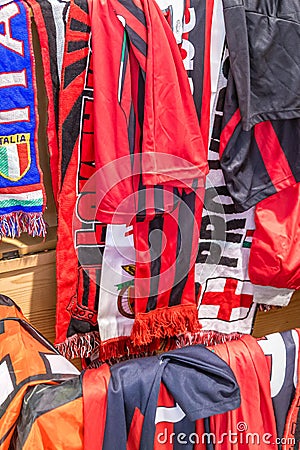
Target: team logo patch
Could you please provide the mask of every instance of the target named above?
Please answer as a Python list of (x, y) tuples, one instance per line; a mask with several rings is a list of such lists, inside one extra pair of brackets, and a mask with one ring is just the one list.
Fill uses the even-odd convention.
[(30, 167), (30, 133), (25, 133), (23, 134), (16, 134), (5, 136), (0, 136), (0, 176), (11, 181), (17, 181), (21, 179), (28, 171)]

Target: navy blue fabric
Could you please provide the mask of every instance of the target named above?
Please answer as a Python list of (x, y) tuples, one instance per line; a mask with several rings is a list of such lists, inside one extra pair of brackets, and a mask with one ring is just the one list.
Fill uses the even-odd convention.
[(127, 438), (136, 407), (144, 417), (140, 449), (145, 450), (153, 450), (155, 431), (155, 417), (160, 385), (162, 381), (186, 415), (190, 422), (234, 409), (240, 406), (240, 393), (234, 374), (228, 365), (215, 354), (203, 346), (197, 345), (176, 350), (156, 356), (127, 361), (116, 365), (111, 368), (111, 378), (109, 383), (107, 412), (103, 450), (126, 450)]

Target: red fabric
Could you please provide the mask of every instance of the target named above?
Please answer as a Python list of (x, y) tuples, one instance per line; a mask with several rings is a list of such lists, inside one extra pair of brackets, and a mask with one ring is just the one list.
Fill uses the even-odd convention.
[[(85, 372), (82, 378), (83, 399), (84, 421), (84, 448), (90, 450), (98, 450), (102, 448), (105, 427), (107, 404), (107, 397), (110, 374), (109, 366), (105, 364), (98, 369), (90, 369)], [(89, 432), (89, 430), (97, 430), (97, 433)]]
[[(88, 13), (85, 11), (87, 4), (84, 0), (70, 3), (66, 31), (66, 41), (62, 72), (62, 78), (60, 94), (60, 104), (59, 143), (60, 147), (59, 178), (62, 184), (58, 204), (57, 280), (56, 339), (57, 346), (61, 353), (68, 358), (81, 357), (88, 357), (94, 349), (99, 347), (99, 336), (97, 324), (97, 307), (99, 295), (97, 291), (96, 279), (100, 279), (100, 268), (95, 265), (84, 267), (78, 255), (79, 250), (85, 243), (90, 246), (91, 253), (97, 244), (103, 244), (102, 235), (102, 229), (93, 223), (93, 217), (87, 217), (87, 213), (92, 214), (90, 205), (94, 202), (93, 194), (89, 196), (88, 202), (86, 197), (80, 196), (85, 183), (94, 170), (93, 164), (93, 136), (91, 132), (93, 126), (91, 84), (91, 55), (89, 46), (90, 36), (90, 22)], [(88, 221), (90, 228), (83, 229), (83, 220)], [(97, 277), (94, 271), (98, 271)]]
[[(169, 26), (155, 2), (147, 0), (140, 2), (120, 2), (112, 0), (105, 2), (89, 1), (92, 29), (97, 31), (92, 34), (94, 58), (95, 104), (95, 127), (96, 169), (102, 170), (105, 165), (124, 157), (126, 158), (113, 165), (111, 171), (103, 172), (100, 198), (104, 192), (106, 198), (100, 201), (97, 219), (107, 223), (113, 222), (120, 223), (131, 221), (133, 212), (129, 218), (122, 214), (117, 217), (116, 211), (123, 200), (133, 195), (132, 178), (132, 162), (129, 156), (133, 153), (141, 155), (141, 166), (136, 169), (142, 172), (142, 180), (145, 185), (167, 184), (177, 186), (191, 185), (195, 178), (200, 178), (207, 173), (206, 149), (204, 147), (197, 116), (188, 81), (179, 50)], [(125, 29), (129, 38), (127, 45), (129, 56), (126, 60), (123, 89), (120, 97), (119, 87), (120, 65), (125, 34), (124, 28), (117, 15), (122, 16), (126, 22)], [(129, 133), (135, 137), (140, 126), (142, 130), (142, 140), (134, 139), (134, 149), (130, 147)], [(131, 123), (130, 104), (134, 105), (138, 97), (140, 109), (134, 112), (133, 124)], [(131, 30), (143, 41), (140, 49), (131, 40)], [(133, 8), (142, 20), (138, 20), (128, 8)], [(165, 157), (158, 156), (158, 153), (164, 153)]]
[[(230, 366), (236, 378), (240, 388), (241, 398), (241, 406), (235, 410), (226, 413), (221, 415), (212, 416), (210, 420), (211, 432), (215, 434), (216, 438), (215, 450), (231, 450), (237, 448), (233, 441), (237, 439), (239, 450), (249, 450), (270, 449), (270, 443), (265, 443), (263, 438), (266, 433), (269, 433), (270, 442), (275, 442), (277, 437), (276, 425), (270, 390), (270, 373), (266, 358), (255, 338), (245, 335), (239, 340), (213, 346), (212, 350)], [(257, 433), (259, 441), (255, 440), (253, 442), (245, 437), (246, 433)], [(236, 434), (230, 439), (228, 435), (229, 431)], [(275, 443), (271, 448), (278, 448)]]
[(280, 192), (260, 202), (256, 207), (255, 216), (256, 229), (254, 233), (251, 249), (249, 263), (249, 274), (251, 282), (255, 284), (280, 288), (300, 289), (300, 261), (299, 256), (300, 234), (300, 183), (293, 186)]
[(211, 92), (211, 82), (210, 65), (211, 43), (212, 21), (214, 5), (214, 0), (206, 0), (206, 16), (205, 41), (204, 64), (205, 69), (203, 75), (203, 93), (201, 114), (200, 121), (200, 126), (203, 136), (203, 140), (206, 148), (208, 149), (209, 143), (210, 112)]
[[(171, 337), (188, 332), (196, 332), (200, 330), (198, 319), (194, 281), (195, 277), (195, 263), (197, 255), (199, 236), (199, 225), (201, 220), (203, 203), (194, 192), (188, 194), (182, 193), (181, 197), (173, 196), (179, 202), (172, 212), (157, 216), (151, 221), (135, 221), (134, 226), (134, 237), (136, 252), (135, 289), (135, 301), (134, 305), (135, 317), (131, 338), (135, 345), (142, 345), (150, 343), (157, 338)], [(155, 233), (161, 233), (161, 237), (155, 237)], [(154, 237), (150, 238), (152, 231)]]
[(296, 182), (296, 181), (290, 167), (286, 156), (283, 151), (278, 137), (270, 121), (267, 121), (256, 124), (254, 128), (254, 135), (266, 168), (273, 183), (278, 191)]

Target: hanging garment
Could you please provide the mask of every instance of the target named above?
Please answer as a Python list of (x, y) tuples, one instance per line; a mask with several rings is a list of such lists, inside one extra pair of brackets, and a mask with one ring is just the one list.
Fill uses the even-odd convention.
[[(1, 381), (0, 400), (0, 444), (1, 450), (7, 450), (10, 446), (10, 441), (17, 425), (17, 420), (21, 411), (23, 400), (28, 388), (42, 384), (56, 384), (79, 375), (78, 370), (61, 356), (50, 343), (29, 324), (16, 304), (6, 296), (0, 295), (0, 377)], [(36, 445), (30, 448), (38, 448)]]
[[(147, 203), (145, 216), (138, 215), (134, 223), (133, 235), (136, 252), (135, 277), (135, 300), (134, 307), (135, 317), (131, 337), (135, 346), (150, 343), (155, 339), (174, 336), (187, 332), (197, 332), (199, 328), (195, 306), (194, 272), (203, 204), (203, 185), (194, 186), (195, 192), (174, 190), (168, 191), (156, 188), (154, 192), (154, 206), (156, 214), (148, 219), (147, 209), (149, 200), (148, 190), (144, 191)], [(172, 3), (158, 2), (160, 7), (164, 12), (179, 45), (184, 66), (187, 73), (200, 127), (206, 147), (208, 141), (210, 109), (210, 49), (211, 27), (214, 3), (203, 0), (197, 0), (185, 3), (177, 2)], [(167, 211), (163, 206), (169, 197), (173, 207)]]
[(136, 213), (141, 213), (139, 207), (127, 210), (118, 209), (127, 199), (131, 199), (130, 204), (135, 201), (135, 195), (141, 182), (146, 187), (161, 185), (186, 188), (202, 183), (207, 171), (206, 151), (204, 147), (196, 112), (180, 53), (170, 29), (154, 0), (139, 3), (111, 1), (105, 3), (94, 0), (89, 3), (92, 29), (104, 31), (102, 36), (97, 33), (92, 34), (93, 48), (93, 67), (95, 88), (95, 160), (99, 178), (97, 185), (98, 205), (97, 218), (105, 223), (130, 223)]
[[(142, 268), (140, 261), (141, 250), (145, 255), (148, 248), (148, 224), (157, 213), (173, 212), (174, 203), (172, 187), (200, 191), (207, 168), (206, 157), (196, 111), (179, 51), (169, 26), (153, 0), (136, 5), (129, 2), (90, 2), (92, 29), (103, 29), (105, 33), (101, 39), (98, 33), (92, 34), (95, 90), (95, 137), (97, 180), (97, 190), (105, 193), (99, 204), (97, 218), (105, 222), (122, 223), (134, 222), (134, 236), (137, 255), (135, 274), (135, 320), (131, 336), (134, 345), (146, 345), (156, 338), (177, 334), (175, 330), (197, 330), (198, 324), (193, 282), (189, 284), (189, 293), (182, 298), (178, 295), (173, 303), (161, 297), (160, 308), (148, 298), (159, 294), (154, 287), (150, 293), (145, 273), (152, 263), (149, 259)], [(132, 211), (119, 211), (117, 206), (128, 199), (134, 206)], [(176, 244), (173, 253), (161, 263), (166, 266), (176, 259)], [(107, 39), (116, 50), (112, 53), (104, 43)], [(195, 217), (195, 224), (201, 215), (187, 206)], [(105, 173), (109, 163), (114, 169), (111, 175)], [(189, 260), (182, 270), (190, 271), (192, 264)], [(140, 159), (140, 166), (137, 172), (133, 170)], [(103, 58), (110, 60), (110, 65), (103, 64)], [(172, 198), (165, 203), (169, 191)], [(120, 73), (120, 56), (123, 60)], [(111, 23), (111, 28), (102, 24)], [(120, 125), (116, 129), (115, 120)], [(190, 253), (188, 244), (186, 255)], [(167, 321), (174, 326), (166, 326)]]
[[(257, 340), (266, 357), (267, 363), (270, 369), (271, 396), (275, 415), (276, 423), (277, 435), (279, 439), (284, 437), (285, 426), (290, 408), (295, 397), (295, 392), (297, 388), (298, 382), (299, 348), (299, 330), (291, 330), (283, 332), (271, 334)], [(277, 446), (281, 449), (281, 444)]]
[[(296, 373), (294, 379), (296, 389), (294, 397), (288, 413), (288, 416), (285, 425), (284, 440), (282, 443), (282, 450), (288, 450), (292, 449), (294, 450), (298, 450), (300, 445), (300, 382), (299, 384), (300, 376), (300, 359), (298, 356), (298, 360), (296, 364)], [(294, 332), (298, 334), (298, 346), (299, 344), (300, 330), (298, 329)]]
[(222, 128), (220, 140), (220, 148), (221, 166), (228, 189), (234, 201), (236, 210), (241, 211), (247, 210), (262, 200), (300, 181), (300, 119), (267, 121), (256, 124), (250, 131), (242, 130), (241, 114), (234, 84), (230, 82), (232, 75), (229, 71)]
[(166, 213), (156, 216), (150, 221), (136, 220), (133, 229), (136, 253), (135, 288), (135, 296), (134, 305), (135, 319), (131, 335), (134, 345), (150, 344), (156, 338), (170, 337), (189, 332), (193, 333), (199, 331), (200, 327), (198, 322), (195, 293), (195, 275), (194, 271), (199, 239), (199, 227), (202, 210), (202, 201), (195, 192), (184, 193), (175, 197), (178, 203), (170, 215)]
[(251, 280), (254, 284), (258, 284), (280, 288), (300, 289), (300, 271), (299, 250), (300, 228), (300, 183), (282, 191), (264, 200), (257, 205), (255, 212), (255, 217), (256, 229), (254, 233), (250, 255), (249, 264), (249, 275)]
[[(277, 448), (276, 440), (277, 434), (275, 417), (272, 403), (270, 387), (270, 373), (266, 358), (255, 338), (248, 336), (244, 336), (239, 340), (218, 345), (213, 348), (214, 353), (224, 360), (231, 368), (236, 377), (240, 388), (241, 396), (241, 404), (239, 408), (221, 415), (215, 415), (210, 418), (210, 431), (214, 434), (216, 441), (214, 446), (215, 450), (234, 449), (238, 443), (239, 450), (269, 449), (271, 443), (273, 448)], [(246, 433), (254, 434), (255, 440), (246, 439)], [(262, 439), (267, 435), (269, 439)], [(232, 432), (231, 438), (229, 432)]]
[(52, 187), (55, 201), (57, 202), (57, 196), (60, 189), (58, 177), (59, 173), (58, 128), (58, 122), (59, 104), (58, 100), (60, 84), (65, 38), (65, 31), (67, 14), (70, 3), (70, 0), (25, 0), (32, 9), (34, 21), (38, 35), (43, 67), (44, 80), (46, 93), (48, 99), (47, 106), (47, 142), (50, 159), (50, 164)]
[[(190, 421), (194, 421), (212, 414), (221, 413), (238, 407), (240, 403), (239, 391), (230, 368), (219, 358), (213, 353), (201, 346), (195, 346), (165, 353), (157, 357), (151, 357), (128, 361), (116, 365), (111, 368), (109, 373), (106, 365), (86, 372), (83, 377), (85, 447), (91, 450), (134, 449), (152, 450), (154, 447), (156, 410), (161, 382), (165, 385), (180, 408), (187, 416)], [(90, 383), (95, 375), (98, 381), (96, 394)], [(98, 404), (101, 408), (93, 409)], [(91, 416), (89, 407), (94, 412)], [(105, 418), (105, 427), (102, 425)]]
[(101, 266), (105, 239), (106, 227), (96, 221), (93, 212), (95, 197), (93, 192), (85, 193), (83, 189), (86, 182), (93, 174), (95, 170), (94, 164), (93, 123), (93, 86), (92, 55), (90, 45), (90, 22), (86, 0), (78, 0), (70, 4), (66, 32), (66, 39), (60, 95), (60, 129), (59, 140), (61, 152), (60, 175), (62, 186), (59, 196), (58, 214), (57, 279), (56, 345), (60, 352), (69, 358), (80, 357), (88, 357), (94, 349), (99, 347), (99, 336), (97, 320)]
[(42, 173), (39, 166), (38, 147), (38, 131), (37, 94), (35, 74), (35, 64), (31, 31), (30, 10), (25, 2), (18, 0), (4, 3), (0, 8), (1, 33), (0, 38), (0, 69), (1, 77), (0, 84), (1, 88), (0, 105), (0, 237), (17, 237), (23, 232), (27, 232), (33, 236), (45, 236), (46, 228), (43, 217), (43, 213), (46, 201)]
[[(168, 187), (157, 186), (152, 190), (140, 185), (137, 198), (138, 218), (134, 222), (133, 235), (137, 253), (129, 273), (136, 278), (134, 285), (128, 287), (118, 281), (123, 277), (127, 277), (128, 257), (132, 258), (128, 237), (122, 237), (117, 233), (109, 234), (107, 238), (108, 249), (104, 254), (104, 262), (102, 268), (99, 311), (98, 318), (101, 341), (101, 350), (103, 355), (115, 357), (117, 351), (121, 355), (126, 353), (126, 347), (130, 354), (144, 352), (146, 343), (151, 343), (148, 349), (150, 353), (161, 344), (156, 335), (162, 335), (162, 328), (153, 316), (160, 316), (165, 329), (163, 333), (171, 334), (190, 327), (198, 328), (196, 317), (193, 278), (193, 265), (189, 259), (197, 245), (191, 243), (197, 241), (198, 227), (202, 207), (201, 201), (192, 194), (181, 193)], [(177, 38), (184, 66), (187, 72), (204, 141), (206, 142), (209, 129), (210, 85), (210, 41), (212, 14), (214, 2), (203, 0), (194, 0), (190, 2), (158, 3), (170, 24), (174, 34), (179, 30)], [(191, 305), (187, 307), (186, 319), (182, 320), (180, 314), (175, 321), (175, 306), (179, 301), (183, 291), (183, 303), (190, 299)], [(162, 307), (173, 305), (174, 312), (172, 321), (163, 320)], [(148, 332), (152, 328), (148, 336), (139, 325), (138, 315), (148, 321)], [(116, 251), (119, 269), (115, 269), (112, 258)], [(133, 323), (135, 323), (132, 335), (135, 346), (130, 338)], [(116, 278), (112, 277), (112, 270), (118, 272)], [(165, 326), (167, 322), (173, 324), (173, 328)], [(203, 196), (199, 189), (197, 193), (198, 197)], [(194, 235), (190, 234), (189, 229), (194, 229)], [(120, 300), (125, 309), (119, 307)], [(182, 310), (182, 306), (177, 306), (176, 310)], [(109, 271), (108, 264), (114, 269)], [(120, 286), (119, 297), (116, 293)], [(144, 255), (150, 256), (146, 261)], [(116, 311), (113, 318), (111, 312)], [(180, 243), (181, 235), (184, 242)], [(175, 223), (179, 218), (180, 224)], [(126, 242), (127, 250), (123, 247)]]
[[(248, 267), (249, 249), (254, 228), (253, 210), (237, 214), (228, 191), (220, 168), (219, 153), (219, 142), (224, 103), (224, 97), (227, 81), (228, 54), (224, 46), (223, 17), (222, 9), (218, 8), (213, 30), (217, 29), (221, 35), (219, 41), (222, 49), (211, 49), (214, 60), (219, 61), (218, 71), (219, 79), (212, 82), (214, 102), (212, 113), (212, 121), (211, 138), (208, 156), (210, 170), (207, 178), (198, 252), (196, 263), (195, 278), (198, 301), (198, 316), (204, 330), (211, 330), (221, 333), (250, 333), (256, 308), (252, 287), (248, 275)], [(187, 337), (189, 342), (192, 337)], [(213, 77), (217, 78), (215, 72)]]
[[(213, 39), (211, 56), (215, 69), (212, 73), (212, 113), (211, 140), (208, 154), (209, 172), (206, 182), (206, 189), (200, 235), (199, 248), (196, 264), (195, 277), (198, 300), (199, 320), (202, 326), (201, 332), (195, 335), (187, 335), (179, 338), (179, 342), (194, 343), (207, 342), (207, 336), (203, 331), (214, 330), (215, 343), (235, 337), (231, 333), (251, 333), (257, 303), (264, 303), (285, 306), (291, 298), (293, 291), (283, 289), (267, 288), (260, 286), (254, 286), (250, 281), (248, 271), (248, 264), (253, 234), (255, 229), (254, 218), (254, 208), (241, 212), (237, 212), (221, 171), (219, 154), (221, 129), (229, 65), (227, 49), (223, 46), (225, 37), (222, 8), (219, 3), (214, 10), (212, 33)], [(226, 335), (217, 336), (217, 333), (226, 333)]]
[(300, 22), (299, 5), (297, 0), (281, 1), (262, 0), (258, 2), (247, 0), (223, 0), (227, 40), (229, 49), (233, 79), (229, 81), (230, 85), (234, 80), (237, 90), (238, 102), (241, 113), (243, 131), (248, 131), (257, 123), (269, 120), (276, 120), (300, 118), (300, 46), (294, 44), (300, 40)]

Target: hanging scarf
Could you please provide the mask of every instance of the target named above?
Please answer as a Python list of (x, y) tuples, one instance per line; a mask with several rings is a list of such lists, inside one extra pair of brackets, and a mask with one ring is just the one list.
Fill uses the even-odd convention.
[[(56, 346), (67, 358), (82, 357), (89, 357), (92, 351), (99, 347), (99, 335), (97, 321), (102, 254), (104, 247), (106, 228), (95, 221), (92, 217), (82, 216), (81, 203), (87, 198), (82, 192), (84, 184), (94, 172), (93, 133), (93, 88), (90, 41), (90, 24), (86, 0), (71, 1), (68, 17), (59, 102), (60, 106), (59, 125), (59, 145), (61, 155), (59, 167), (61, 184), (58, 207), (57, 284)], [(76, 232), (73, 236), (73, 225)], [(93, 245), (94, 240), (98, 241)]]
[(1, 32), (0, 37), (0, 85), (1, 89), (0, 104), (0, 238), (6, 236), (13, 237), (18, 236), (23, 232), (27, 232), (33, 236), (45, 236), (46, 229), (42, 214), (45, 207), (45, 196), (38, 156), (38, 128), (37, 93), (35, 75), (35, 66), (31, 30), (30, 11), (27, 4), (18, 0), (5, 3), (0, 9)]
[[(115, 219), (120, 224), (133, 220), (135, 247), (138, 254), (135, 277), (135, 320), (130, 338), (135, 346), (150, 344), (154, 339), (177, 335), (178, 331), (199, 330), (194, 292), (193, 273), (193, 250), (197, 241), (190, 227), (197, 228), (201, 215), (201, 207), (195, 208), (195, 193), (185, 192), (174, 195), (171, 188), (193, 187), (193, 191), (200, 190), (206, 170), (206, 157), (195, 107), (179, 50), (174, 40), (171, 30), (154, 1), (147, 1), (135, 4), (130, 1), (100, 3), (96, 0), (90, 3), (92, 30), (101, 30), (101, 34), (92, 32), (93, 44), (95, 95), (95, 130), (96, 168), (105, 172), (106, 164), (114, 162), (116, 167), (112, 175), (103, 176), (97, 183), (100, 191), (105, 192), (97, 217), (110, 223)], [(149, 223), (155, 218), (157, 210), (172, 213), (174, 217), (169, 219), (168, 249), (163, 256), (161, 267), (168, 268), (173, 272), (168, 281), (169, 287), (162, 286), (167, 295), (161, 295), (157, 302), (154, 298), (161, 286), (150, 287), (148, 275), (151, 263), (142, 261), (139, 256), (148, 252)], [(172, 243), (174, 226), (173, 221), (184, 217), (188, 209), (194, 223), (188, 222), (189, 231), (183, 230), (182, 246), (178, 229), (178, 239)], [(118, 205), (131, 196), (137, 200), (137, 210), (131, 212), (131, 217), (124, 215), (117, 210)], [(137, 154), (141, 160), (141, 173), (134, 172), (136, 161), (129, 157)], [(186, 164), (178, 166), (179, 156), (184, 159)], [(197, 180), (197, 169), (202, 170), (202, 177)], [(113, 176), (120, 178), (114, 187)], [(190, 273), (188, 284), (185, 277)], [(166, 198), (169, 191), (172, 199)], [(177, 257), (177, 268), (173, 265)], [(156, 152), (164, 153), (158, 157)], [(181, 278), (180, 267), (184, 273)], [(181, 171), (183, 179), (178, 175)]]
[(69, 0), (25, 0), (31, 8), (39, 39), (39, 43), (41, 51), (44, 78), (46, 94), (48, 99), (47, 108), (47, 142), (50, 159), (50, 165), (53, 193), (55, 201), (57, 202), (57, 194), (60, 189), (58, 163), (59, 158), (58, 143), (58, 122), (59, 100), (59, 93), (65, 38), (65, 30), (67, 13), (70, 2)]

